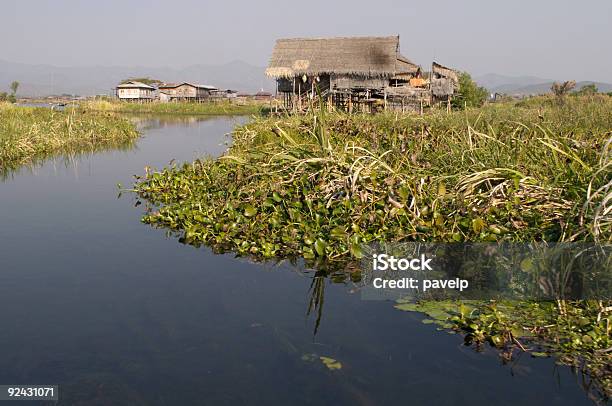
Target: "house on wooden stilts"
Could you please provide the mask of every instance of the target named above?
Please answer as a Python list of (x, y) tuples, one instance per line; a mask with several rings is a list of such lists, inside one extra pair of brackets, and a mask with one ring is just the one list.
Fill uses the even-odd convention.
[(459, 81), (457, 72), (455, 70), (442, 65), (436, 62), (433, 62), (430, 77), (431, 98), (432, 104), (446, 105), (449, 112), (451, 108), (451, 103), (453, 96), (459, 89)]
[(310, 38), (280, 39), (276, 42), (266, 74), (276, 79), (277, 85), (277, 97), (280, 97), (285, 108), (295, 111), (300, 111), (322, 102), (328, 105), (351, 112), (356, 111), (371, 111), (387, 109), (416, 109), (429, 102), (429, 90), (425, 81), (414, 81), (421, 78), (421, 68), (400, 54), (399, 45), (399, 36), (380, 37)]
[(156, 89), (154, 87), (141, 82), (135, 81), (128, 81), (118, 85), (116, 88), (116, 93), (117, 97), (121, 100), (128, 101), (133, 101), (144, 102), (152, 101), (155, 97), (155, 93)]
[(218, 90), (216, 87), (212, 86), (202, 85), (184, 82), (182, 83), (166, 83), (159, 86), (160, 97), (160, 101), (164, 102), (175, 101), (182, 101), (201, 102), (210, 100), (212, 93)]

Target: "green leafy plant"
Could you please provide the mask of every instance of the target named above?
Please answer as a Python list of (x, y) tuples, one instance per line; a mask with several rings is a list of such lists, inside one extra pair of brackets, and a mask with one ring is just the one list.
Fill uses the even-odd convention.
[(489, 96), (489, 92), (486, 88), (478, 86), (472, 79), (471, 75), (466, 72), (459, 73), (459, 89), (456, 95), (453, 99), (452, 103), (455, 108), (461, 109), (465, 107), (478, 107), (482, 106)]

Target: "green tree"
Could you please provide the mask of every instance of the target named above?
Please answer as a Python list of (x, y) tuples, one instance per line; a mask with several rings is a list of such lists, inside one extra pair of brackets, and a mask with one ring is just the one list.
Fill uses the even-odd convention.
[(453, 106), (457, 108), (470, 107), (479, 107), (483, 105), (489, 94), (488, 90), (485, 88), (477, 85), (472, 79), (470, 74), (466, 72), (459, 73), (459, 89), (455, 97), (452, 102)]
[(8, 94), (5, 92), (0, 92), (0, 102), (7, 101)]
[(20, 85), (21, 84), (17, 81), (13, 81), (10, 85), (10, 88), (12, 95), (16, 95), (18, 89)]
[(573, 93), (580, 96), (590, 95), (593, 95), (599, 92), (599, 91), (596, 85), (592, 83), (584, 86), (580, 89)]

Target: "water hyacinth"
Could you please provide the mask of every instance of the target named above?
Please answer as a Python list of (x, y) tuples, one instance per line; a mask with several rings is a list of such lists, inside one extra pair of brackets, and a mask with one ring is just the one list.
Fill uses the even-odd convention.
[[(307, 116), (258, 119), (235, 130), (233, 147), (218, 160), (199, 160), (179, 168), (174, 167), (147, 174), (135, 188), (142, 195), (160, 208), (144, 217), (145, 222), (181, 231), (186, 242), (196, 244), (204, 243), (245, 254), (262, 257), (295, 256), (332, 259), (360, 256), (360, 245), (372, 241), (526, 241), (535, 240), (558, 241), (597, 240), (610, 241), (610, 164), (611, 98), (604, 97), (598, 101), (574, 99), (561, 106), (542, 99), (536, 106), (498, 105), (471, 111), (420, 117), (395, 115), (359, 116), (319, 112)], [(586, 116), (590, 121), (566, 118)]]

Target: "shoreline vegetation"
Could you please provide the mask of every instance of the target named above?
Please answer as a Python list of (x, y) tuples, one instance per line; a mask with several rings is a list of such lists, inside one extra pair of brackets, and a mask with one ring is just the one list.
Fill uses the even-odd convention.
[(0, 103), (0, 174), (5, 175), (10, 171), (55, 154), (61, 155), (66, 154), (97, 151), (102, 148), (116, 148), (128, 145), (138, 137), (138, 133), (128, 119), (102, 113), (80, 112), (70, 108), (64, 111), (57, 111), (47, 108), (43, 108), (16, 106), (8, 103)]
[(543, 241), (558, 242), (589, 241), (612, 242), (612, 225), (606, 214), (610, 203), (612, 163), (612, 98), (604, 96), (597, 99), (565, 98), (562, 104), (551, 98), (496, 105), (449, 114), (439, 113), (424, 116), (387, 114), (350, 116), (340, 113), (324, 113), (276, 118), (258, 118), (234, 131), (232, 147), (218, 160), (197, 160), (192, 163), (147, 174), (135, 187), (141, 195), (162, 208), (143, 219), (147, 222), (183, 231), (186, 242), (211, 244), (241, 254), (263, 257), (294, 256), (343, 260), (350, 256), (359, 258), (358, 244), (381, 241), (489, 242), (498, 241)]
[[(217, 249), (260, 258), (299, 257), (309, 260), (350, 264), (362, 256), (361, 245), (377, 241), (472, 242), (594, 242), (609, 245), (612, 241), (612, 98), (604, 95), (584, 97), (540, 97), (518, 102), (501, 103), (452, 113), (434, 113), (424, 116), (392, 114), (356, 115), (319, 111), (303, 116), (259, 118), (235, 130), (232, 145), (224, 156), (147, 173), (135, 183), (135, 191), (153, 206), (142, 221), (157, 227), (169, 228), (179, 234), (182, 241), (194, 245), (207, 244)], [(450, 302), (397, 303), (397, 309), (424, 312), (440, 325), (464, 333), (468, 341), (480, 345), (487, 342), (507, 356), (514, 351), (527, 351), (534, 356), (557, 354), (559, 361), (588, 372), (596, 397), (607, 399), (612, 392), (612, 302), (605, 300), (537, 302)]]
[(223, 101), (219, 102), (195, 103), (163, 103), (157, 102), (141, 103), (118, 101), (100, 100), (79, 102), (78, 101), (76, 109), (84, 111), (96, 111), (103, 112), (143, 114), (153, 114), (192, 115), (255, 115), (263, 113), (269, 105), (265, 103), (253, 101), (243, 102), (227, 102)]

